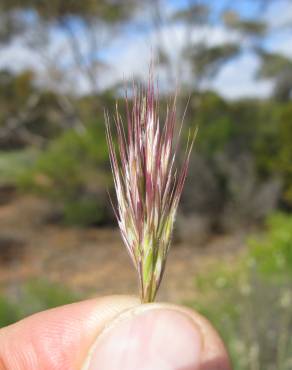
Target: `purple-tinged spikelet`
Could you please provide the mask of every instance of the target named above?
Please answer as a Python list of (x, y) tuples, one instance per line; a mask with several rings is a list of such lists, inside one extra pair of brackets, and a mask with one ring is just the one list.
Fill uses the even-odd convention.
[(154, 300), (162, 278), (170, 245), (173, 226), (178, 205), (186, 177), (190, 155), (193, 146), (195, 135), (189, 141), (186, 148), (184, 160), (180, 172), (175, 167), (175, 160), (177, 147), (174, 147), (174, 132), (176, 117), (175, 99), (167, 111), (163, 125), (159, 123), (158, 108), (159, 103), (154, 86), (152, 74), (150, 73), (148, 88), (144, 90), (134, 86), (133, 102), (131, 105), (126, 97), (127, 126), (123, 124), (122, 119), (116, 106), (115, 124), (117, 135), (117, 150), (116, 150), (111, 130), (109, 118), (106, 114), (106, 132), (117, 199), (116, 215), (123, 240), (139, 276), (141, 298), (141, 302), (150, 302)]

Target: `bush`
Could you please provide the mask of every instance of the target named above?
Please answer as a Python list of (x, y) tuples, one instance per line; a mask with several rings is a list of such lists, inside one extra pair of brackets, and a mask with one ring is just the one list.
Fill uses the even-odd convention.
[(29, 281), (23, 286), (19, 295), (18, 303), (20, 306), (20, 316), (25, 317), (33, 313), (43, 310), (48, 309), (67, 304), (73, 303), (77, 299), (77, 295), (72, 292), (67, 288), (61, 285), (54, 283), (48, 281), (43, 279), (35, 281)]
[(292, 208), (292, 144), (291, 146), (292, 138), (292, 106), (290, 103), (281, 113), (279, 125), (279, 139), (280, 145), (279, 154), (276, 158), (274, 164), (275, 168), (283, 178), (285, 187), (284, 192), (284, 199)]
[(196, 284), (198, 292), (197, 301), (189, 304), (208, 317), (221, 334), (230, 352), (235, 370), (248, 370), (252, 369), (265, 370), (287, 370), (292, 368), (292, 339), (291, 335), (292, 329), (292, 297), (291, 286), (292, 282), (291, 265), (292, 216), (277, 214), (268, 219), (266, 234), (260, 238), (252, 238), (249, 242), (248, 252), (238, 258), (231, 264), (221, 264), (215, 263), (208, 271), (197, 278)]
[(235, 133), (235, 126), (233, 121), (232, 121), (230, 105), (217, 95), (208, 91), (207, 93), (197, 96), (191, 102), (188, 114), (190, 120), (195, 119), (194, 126), (199, 126), (199, 139), (196, 144), (199, 152), (203, 153), (208, 158), (225, 149), (227, 144), (228, 144)]
[[(63, 214), (64, 222), (68, 225), (75, 225), (86, 226), (95, 224), (100, 225), (104, 222), (106, 222), (109, 216), (106, 211), (106, 203), (103, 208), (100, 200), (95, 199), (92, 197), (88, 196), (87, 199), (70, 200), (64, 203)], [(107, 197), (105, 197), (104, 201), (107, 202)]]
[(259, 174), (263, 176), (264, 178), (270, 175), (271, 173), (276, 175), (282, 180), (283, 184), (282, 202), (287, 206), (292, 207), (292, 148), (291, 144), (292, 136), (292, 107), (291, 102), (278, 104), (271, 102), (261, 105), (258, 109), (258, 121), (254, 128), (254, 142), (253, 146), (254, 150), (254, 155), (257, 162)]
[(56, 211), (62, 211), (64, 222), (68, 224), (79, 224), (83, 225), (98, 224), (103, 222), (110, 217), (109, 213), (108, 198), (106, 193), (106, 189), (111, 183), (111, 177), (109, 169), (104, 127), (102, 124), (94, 124), (88, 128), (85, 132), (80, 133), (72, 130), (66, 132), (56, 140), (52, 141), (45, 151), (40, 154), (33, 168), (29, 170), (19, 178), (19, 183), (22, 189), (28, 190), (49, 198), (53, 201), (56, 206)]
[(42, 280), (37, 281), (29, 281), (20, 288), (17, 297), (12, 297), (8, 295), (4, 295), (0, 296), (0, 328), (8, 325), (36, 312), (66, 304), (72, 303), (78, 299), (78, 296), (74, 294), (66, 288), (57, 284)]
[(13, 185), (17, 183), (17, 179), (25, 173), (25, 172), (30, 170), (33, 166), (37, 156), (37, 151), (30, 149), (27, 149), (19, 151), (0, 151), (0, 170), (1, 176), (0, 181), (0, 185), (4, 185), (6, 184)]
[[(186, 118), (191, 127), (200, 126), (195, 150), (191, 159), (188, 178), (182, 198), (182, 210), (186, 213), (203, 213), (204, 217), (209, 219), (215, 230), (228, 231), (262, 222), (267, 215), (278, 207), (281, 200), (288, 201), (288, 194), (287, 190), (292, 182), (289, 177), (288, 164), (292, 162), (286, 159), (286, 170), (280, 168), (284, 167), (279, 164), (281, 151), (281, 147), (285, 142), (290, 143), (288, 136), (280, 133), (283, 129), (279, 123), (282, 119), (287, 123), (288, 112), (283, 119), (283, 112), (288, 109), (282, 104), (246, 100), (230, 103), (211, 93), (206, 93), (199, 95), (193, 95)], [(286, 151), (291, 149), (289, 145), (285, 145)], [(289, 130), (289, 125), (285, 125), (285, 130)], [(286, 153), (284, 158), (290, 158)], [(286, 190), (283, 195), (283, 185)]]
[(270, 216), (267, 221), (267, 231), (261, 238), (251, 238), (249, 242), (250, 246), (249, 263), (256, 268), (259, 272), (272, 279), (276, 278), (289, 276), (292, 280), (292, 217), (278, 212), (277, 214)]
[(0, 328), (11, 324), (15, 322), (20, 318), (19, 309), (18, 305), (15, 304), (9, 301), (6, 297), (2, 296), (0, 296)]

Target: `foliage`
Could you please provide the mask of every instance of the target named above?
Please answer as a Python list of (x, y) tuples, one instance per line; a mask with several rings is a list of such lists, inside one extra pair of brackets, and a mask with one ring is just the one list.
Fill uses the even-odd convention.
[(230, 142), (235, 128), (234, 122), (231, 121), (230, 106), (225, 101), (216, 94), (209, 92), (195, 97), (191, 102), (188, 114), (188, 118), (194, 117), (194, 123), (199, 127), (199, 137), (196, 144), (199, 151), (203, 153), (203, 155), (210, 158), (215, 154), (225, 149), (227, 144)]
[(292, 279), (292, 216), (288, 216), (278, 213), (269, 217), (267, 221), (267, 230), (263, 237), (257, 238), (253, 238), (249, 241), (250, 245), (249, 261), (252, 266), (267, 277), (271, 277), (290, 276)]
[[(237, 221), (240, 226), (245, 217), (248, 222), (258, 222), (270, 210), (277, 206), (280, 198), (283, 205), (291, 207), (292, 181), (291, 168), (292, 158), (290, 133), (292, 118), (291, 103), (248, 101), (228, 102), (214, 93), (207, 92), (192, 95), (186, 116), (185, 137), (189, 127), (199, 126), (199, 133), (196, 145), (196, 153), (193, 157), (183, 202), (193, 212), (203, 212), (209, 218), (216, 218), (217, 213)], [(56, 206), (56, 213), (63, 214), (65, 223), (87, 225), (108, 222), (113, 220), (105, 190), (111, 183), (102, 113), (104, 106), (113, 111), (114, 99), (111, 93), (97, 97), (89, 96), (76, 99), (74, 104), (77, 110), (82, 113), (82, 121), (89, 123), (79, 126), (62, 125), (68, 118), (59, 116), (59, 123), (51, 121), (51, 112), (56, 101), (54, 96), (48, 93), (43, 95), (40, 101), (39, 119), (35, 114), (25, 125), (30, 134), (42, 136), (46, 141), (40, 150), (30, 150), (28, 145), (24, 151), (2, 152), (0, 159), (1, 178), (17, 178), (22, 189), (35, 192), (54, 201)], [(275, 179), (284, 187), (280, 195), (279, 185), (274, 187)], [(238, 177), (239, 170), (243, 180), (239, 188)], [(270, 194), (268, 204), (266, 195), (269, 187)], [(202, 166), (198, 165), (197, 156)], [(219, 217), (224, 224), (224, 217)], [(91, 117), (96, 117), (93, 123)], [(205, 184), (204, 179), (210, 183)]]
[(198, 45), (197, 47), (190, 50), (186, 50), (185, 57), (189, 59), (191, 63), (194, 75), (198, 78), (213, 78), (218, 72), (223, 65), (232, 57), (239, 53), (239, 49), (238, 45), (229, 43), (231, 44), (225, 44), (221, 46), (215, 46), (211, 47), (203, 44)]
[(263, 237), (259, 239), (253, 237), (249, 242), (249, 250), (236, 258), (233, 262), (224, 264), (216, 262), (210, 267), (208, 272), (202, 273), (198, 278), (196, 284), (198, 292), (197, 301), (190, 304), (207, 316), (219, 331), (227, 344), (235, 370), (248, 370), (252, 369), (267, 370), (289, 370), (292, 365), (292, 342), (291, 338), (292, 322), (292, 300), (291, 285), (292, 281), (291, 268), (292, 264), (291, 253), (292, 229), (291, 225), (292, 217), (282, 214), (276, 214), (267, 221), (267, 230)]
[[(16, 0), (10, 1), (4, 0), (2, 6), (3, 10), (10, 12), (16, 9), (20, 9), (24, 11), (33, 10), (43, 17), (47, 20), (53, 20), (64, 17), (72, 16), (83, 17), (95, 15), (98, 16), (107, 21), (115, 21), (120, 20), (121, 17), (125, 17), (129, 10), (126, 5), (129, 5), (130, 1), (127, 1), (121, 4), (107, 0), (96, 1), (86, 0), (81, 2), (73, 0), (66, 1), (60, 0), (54, 0), (49, 3), (33, 0), (26, 0), (22, 1)], [(131, 4), (133, 7), (133, 2)]]
[(14, 184), (21, 175), (32, 167), (36, 159), (37, 155), (37, 151), (30, 149), (25, 149), (20, 151), (0, 151), (0, 185), (5, 184)]
[(264, 35), (267, 29), (267, 25), (263, 22), (258, 20), (257, 21), (253, 20), (246, 20), (240, 19), (240, 15), (236, 12), (231, 10), (228, 10), (223, 13), (223, 17), (222, 17), (224, 22), (227, 27), (236, 29), (248, 34), (255, 36), (257, 36)]
[(33, 73), (30, 71), (25, 71), (21, 73), (17, 76), (13, 76), (11, 72), (3, 70), (0, 73), (0, 93), (1, 111), (0, 120), (2, 125), (5, 117), (17, 113), (17, 111), (25, 109), (24, 108), (28, 98), (33, 90), (32, 86), (34, 77)]
[(289, 101), (291, 97), (292, 85), (292, 63), (291, 59), (279, 54), (274, 53), (270, 53), (263, 50), (259, 50), (259, 55), (262, 60), (262, 64), (259, 70), (258, 75), (259, 78), (273, 78), (275, 81), (274, 96), (279, 100), (285, 101)]
[[(245, 100), (229, 103), (210, 91), (192, 96), (185, 121), (192, 127), (198, 124), (199, 132), (195, 152), (191, 162), (190, 171), (183, 200), (183, 204), (186, 211), (201, 214), (206, 217), (220, 229), (224, 230), (245, 225), (254, 225), (262, 221), (267, 214), (281, 204), (287, 206), (289, 202), (287, 190), (291, 183), (289, 176), (289, 159), (286, 161), (285, 170), (283, 164), (283, 151), (285, 146), (285, 156), (289, 158), (290, 145), (288, 143), (290, 136), (281, 134), (282, 130), (288, 131), (289, 125), (289, 104), (263, 101), (255, 101)], [(285, 111), (287, 111), (286, 118), (282, 118)]]
[(90, 224), (102, 222), (106, 211), (107, 205), (106, 187), (110, 184), (109, 169), (107, 163), (107, 153), (103, 123), (97, 123), (93, 124), (81, 133), (74, 130), (70, 130), (51, 142), (49, 146), (40, 154), (33, 168), (29, 170), (19, 179), (19, 183), (22, 188), (32, 191), (52, 199), (55, 203), (64, 213), (65, 223)]
[(78, 299), (78, 296), (66, 288), (57, 284), (43, 280), (34, 281), (27, 281), (20, 289), (16, 297), (3, 293), (0, 297), (0, 328), (13, 323), (27, 316), (39, 311), (67, 304), (72, 303)]
[[(104, 127), (103, 110), (114, 111), (115, 100), (113, 92), (108, 92), (98, 96), (69, 97), (71, 102), (63, 113), (61, 107), (69, 98), (50, 92), (38, 91), (32, 83), (31, 76), (28, 72), (15, 76), (3, 72), (0, 78), (0, 145), (2, 149), (0, 157), (0, 169), (1, 181), (18, 182), (23, 190), (35, 192), (54, 201), (57, 219), (62, 215), (64, 223), (85, 225), (98, 224), (112, 221), (113, 217), (106, 194), (106, 188), (111, 186)], [(192, 160), (183, 200), (187, 212), (202, 213), (213, 225), (213, 221), (222, 229), (230, 228), (225, 221), (232, 220), (238, 225), (260, 222), (269, 211), (280, 205), (287, 207), (292, 207), (292, 164), (291, 127), (292, 117), (291, 102), (245, 100), (232, 102), (225, 100), (214, 93), (208, 92), (194, 93), (191, 97), (185, 119), (186, 123), (183, 135), (187, 137), (188, 128), (198, 126), (199, 132), (195, 153)], [(28, 108), (27, 104), (36, 93), (38, 97), (32, 108)], [(12, 121), (16, 128), (7, 131), (5, 125)], [(183, 106), (187, 100), (187, 96), (181, 97), (178, 103)], [(161, 103), (164, 110), (167, 99), (163, 96)], [(36, 138), (41, 140), (35, 145)], [(123, 109), (120, 115), (125, 116)]]
[[(227, 4), (220, 10), (209, 2), (190, 0), (170, 12), (158, 1), (149, 0), (142, 2), (127, 0), (122, 2), (109, 0), (96, 1), (54, 0), (48, 2), (32, 0), (2, 0), (0, 7), (3, 24), (0, 28), (0, 40), (3, 44), (14, 41), (14, 35), (25, 34), (25, 44), (35, 53), (40, 72), (24, 71), (17, 73), (6, 70), (0, 71), (0, 149), (9, 151), (37, 147), (40, 151), (35, 151), (37, 159), (33, 169), (27, 168), (28, 162), (9, 156), (0, 155), (0, 178), (18, 179), (22, 188), (52, 199), (59, 214), (66, 223), (86, 225), (110, 222), (112, 218), (105, 193), (110, 181), (103, 127), (103, 108), (113, 111), (115, 97), (120, 94), (119, 84), (110, 92), (100, 93), (103, 73), (112, 74), (108, 64), (112, 41), (135, 30), (143, 32), (151, 29), (158, 33), (153, 53), (154, 59), (157, 50), (162, 58), (158, 61), (170, 83), (163, 93), (162, 104), (176, 74), (182, 77), (183, 94), (191, 96), (186, 118), (186, 128), (199, 126), (199, 134), (189, 174), (189, 179), (183, 201), (188, 212), (196, 214), (203, 212), (210, 225), (226, 230), (226, 219), (249, 224), (260, 222), (267, 212), (279, 206), (292, 208), (291, 84), (291, 59), (268, 50), (266, 41), (272, 26), (260, 16), (272, 1), (254, 0), (253, 14), (243, 14), (240, 4)], [(213, 92), (203, 91), (207, 81), (216, 76), (222, 66), (243, 53), (259, 55), (258, 77), (275, 81), (274, 96), (280, 99), (227, 101)], [(184, 42), (178, 50), (175, 63), (163, 35), (164, 25), (184, 30)], [(218, 42), (217, 33), (209, 39), (208, 35), (215, 24), (231, 34), (229, 39), (222, 43)], [(50, 43), (55, 32), (65, 46), (61, 59)], [(75, 76), (92, 90), (83, 96), (75, 83)], [(39, 75), (46, 75), (50, 83), (38, 80)], [(201, 30), (194, 39), (193, 30), (197, 28)], [(182, 101), (178, 97), (178, 104), (185, 105), (186, 95)], [(144, 10), (150, 17), (140, 17)], [(189, 76), (185, 82), (182, 76)], [(182, 135), (187, 136), (187, 128)]]
[(16, 150), (27, 146), (42, 147), (47, 141), (61, 134), (66, 125), (70, 127), (74, 125), (76, 118), (72, 117), (68, 117), (69, 113), (64, 112), (62, 106), (62, 100), (68, 100), (64, 97), (60, 98), (57, 93), (47, 90), (41, 90), (35, 86), (34, 79), (34, 74), (30, 71), (25, 71), (16, 75), (8, 71), (0, 71), (0, 148), (8, 150)]
[(254, 143), (254, 153), (257, 163), (259, 173), (265, 177), (270, 174), (273, 173), (283, 180), (283, 187), (282, 200), (286, 206), (291, 206), (292, 202), (292, 148), (291, 144), (292, 136), (292, 107), (291, 103), (281, 103), (269, 102), (269, 104), (262, 105), (258, 111), (258, 121), (254, 134), (255, 138)]
[(4, 296), (0, 296), (0, 328), (11, 324), (15, 322), (20, 318), (19, 313), (19, 307)]
[(283, 178), (285, 187), (284, 199), (292, 206), (292, 144), (291, 146), (292, 138), (292, 104), (287, 104), (281, 113), (279, 121), (279, 136), (278, 140), (279, 144), (279, 152), (276, 158), (274, 163), (274, 167), (278, 170), (280, 174)]
[(28, 281), (22, 289), (20, 296), (21, 307), (20, 308), (20, 315), (23, 317), (27, 316), (35, 312), (42, 310), (53, 308), (61, 305), (73, 303), (77, 299), (77, 295), (61, 285), (44, 280), (41, 279), (36, 281)]
[(82, 226), (99, 225), (108, 222), (109, 216), (107, 213), (106, 208), (107, 197), (104, 198), (100, 197), (97, 199), (93, 196), (88, 195), (87, 198), (74, 200), (75, 199), (69, 199), (64, 202), (63, 217), (63, 222), (67, 225), (77, 225)]

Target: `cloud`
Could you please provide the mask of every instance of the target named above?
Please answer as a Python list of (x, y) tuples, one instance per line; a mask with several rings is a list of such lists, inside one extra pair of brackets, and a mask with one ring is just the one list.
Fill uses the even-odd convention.
[[(141, 33), (134, 33), (126, 38), (122, 36), (115, 40), (109, 48), (107, 52), (109, 56), (108, 61), (111, 66), (111, 70), (110, 75), (105, 74), (101, 82), (103, 88), (108, 87), (117, 82), (134, 77), (137, 77), (143, 80), (147, 79), (149, 63), (153, 55), (153, 51), (160, 45), (162, 45), (170, 60), (170, 69), (168, 68), (168, 72), (163, 68), (159, 68), (159, 78), (162, 84), (169, 84), (171, 79), (173, 81), (186, 79), (190, 80), (190, 72), (182, 54), (184, 47), (190, 44), (194, 45), (203, 42), (210, 46), (214, 46), (239, 41), (239, 33), (227, 31), (223, 26), (218, 26), (208, 27), (210, 26), (188, 28), (178, 23), (165, 26), (158, 30), (152, 29), (147, 32)], [(179, 76), (177, 75), (179, 69)]]
[(273, 33), (267, 41), (265, 45), (266, 49), (271, 52), (282, 54), (282, 55), (292, 59), (292, 30), (281, 30)]
[[(152, 56), (152, 50), (155, 50), (158, 44), (162, 43), (171, 61), (171, 69), (159, 68), (159, 80), (161, 85), (167, 88), (178, 81), (183, 82), (191, 80), (191, 73), (187, 65), (181, 56), (183, 48), (190, 42), (194, 44), (204, 42), (211, 46), (221, 45), (227, 43), (240, 42), (240, 36), (236, 31), (232, 32), (220, 25), (206, 26), (188, 28), (182, 23), (167, 24), (158, 30), (152, 27), (141, 30), (134, 27), (126, 29), (125, 32), (116, 37), (103, 49), (101, 54), (103, 58), (109, 65), (109, 69), (105, 69), (98, 77), (98, 89), (106, 89), (121, 81), (136, 77), (143, 80), (147, 78), (149, 62)], [(49, 60), (53, 62), (61, 71), (60, 79), (53, 81), (42, 59), (34, 52), (26, 47), (24, 42), (20, 39), (0, 51), (0, 67), (7, 67), (16, 72), (29, 68), (36, 70), (40, 81), (43, 85), (57, 87), (70, 92), (74, 91), (79, 94), (86, 94), (93, 90), (87, 77), (75, 63), (71, 48), (65, 35), (59, 30), (53, 30), (50, 36), (50, 43), (45, 52)], [(271, 81), (254, 81), (254, 74), (259, 63), (256, 57), (252, 55), (244, 55), (224, 65), (217, 78), (208, 85), (227, 98), (232, 99), (248, 96), (263, 97), (268, 96), (272, 88)], [(84, 52), (88, 44), (86, 36), (78, 31), (79, 40)], [(287, 44), (283, 41), (280, 52), (290, 52)], [(279, 41), (275, 45), (280, 45)]]
[(234, 61), (231, 61), (224, 66), (215, 80), (210, 87), (221, 94), (228, 99), (236, 99), (246, 97), (251, 97), (264, 98), (269, 96), (272, 92), (273, 84), (271, 81), (260, 81), (253, 79), (260, 62), (257, 56), (251, 53), (247, 53), (242, 55)]
[(292, 5), (291, 1), (287, 0), (276, 0), (278, 1), (271, 2), (271, 3), (263, 17), (263, 20), (268, 22), (269, 26), (275, 29), (276, 28), (285, 27), (290, 25), (291, 27), (292, 21)]
[(291, 46), (292, 42), (292, 2), (288, 0), (279, 0), (270, 3), (265, 14), (263, 16), (263, 20), (268, 23), (270, 30), (269, 34), (264, 43), (264, 47), (267, 51), (281, 54), (287, 57), (292, 59), (292, 50)]
[(0, 49), (0, 69), (6, 69), (14, 73), (18, 73), (24, 70), (29, 69), (39, 72), (41, 71), (41, 65), (39, 55), (33, 52), (25, 46), (21, 39), (17, 39), (8, 46)]

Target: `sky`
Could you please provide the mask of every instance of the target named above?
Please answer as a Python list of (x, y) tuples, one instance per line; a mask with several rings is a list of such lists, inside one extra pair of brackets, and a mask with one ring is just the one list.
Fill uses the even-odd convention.
[[(98, 89), (106, 89), (126, 79), (133, 78), (145, 79), (153, 52), (160, 42), (171, 61), (171, 69), (159, 68), (157, 72), (160, 84), (166, 88), (181, 82), (188, 83), (191, 79), (192, 73), (181, 56), (181, 52), (186, 43), (191, 41), (194, 45), (200, 42), (205, 42), (210, 46), (219, 46), (226, 43), (239, 42), (243, 51), (235, 58), (226, 63), (215, 77), (204, 83), (204, 88), (212, 89), (228, 99), (236, 99), (244, 97), (253, 97), (264, 98), (269, 96), (273, 87), (273, 81), (255, 79), (255, 75), (261, 61), (251, 49), (251, 41), (243, 37), (236, 31), (227, 30), (223, 24), (216, 17), (217, 12), (221, 10), (227, 0), (204, 0), (211, 6), (214, 17), (211, 24), (207, 25), (187, 27), (181, 22), (162, 22), (159, 31), (154, 27), (152, 21), (153, 10), (148, 8), (142, 8), (137, 11), (133, 21), (114, 35), (103, 25), (99, 25), (96, 30), (96, 36), (101, 47), (98, 56), (105, 64), (98, 76)], [(8, 45), (0, 49), (0, 68), (7, 68), (18, 73), (25, 69), (33, 69), (38, 77), (41, 84), (50, 88), (74, 89), (79, 94), (86, 94), (92, 90), (92, 84), (84, 74), (76, 66), (67, 37), (60, 29), (52, 28), (47, 36), (50, 41), (49, 46), (42, 48), (42, 52), (31, 50), (26, 43), (39, 31), (32, 26), (25, 37), (19, 36)], [(292, 59), (292, 30), (285, 26), (292, 21), (292, 2), (287, 0), (277, 0), (263, 11), (257, 8), (253, 0), (242, 0), (230, 2), (235, 9), (245, 19), (262, 19), (268, 23), (271, 30), (269, 34), (261, 44), (266, 50), (280, 53)], [(188, 0), (163, 0), (163, 16), (170, 16), (178, 10), (185, 9)], [(72, 28), (78, 38), (80, 48), (86, 56), (88, 44), (88, 38), (78, 24), (74, 24)], [(63, 76), (58, 76), (58, 69), (62, 72)], [(55, 74), (55, 80), (52, 76), (53, 66)]]

